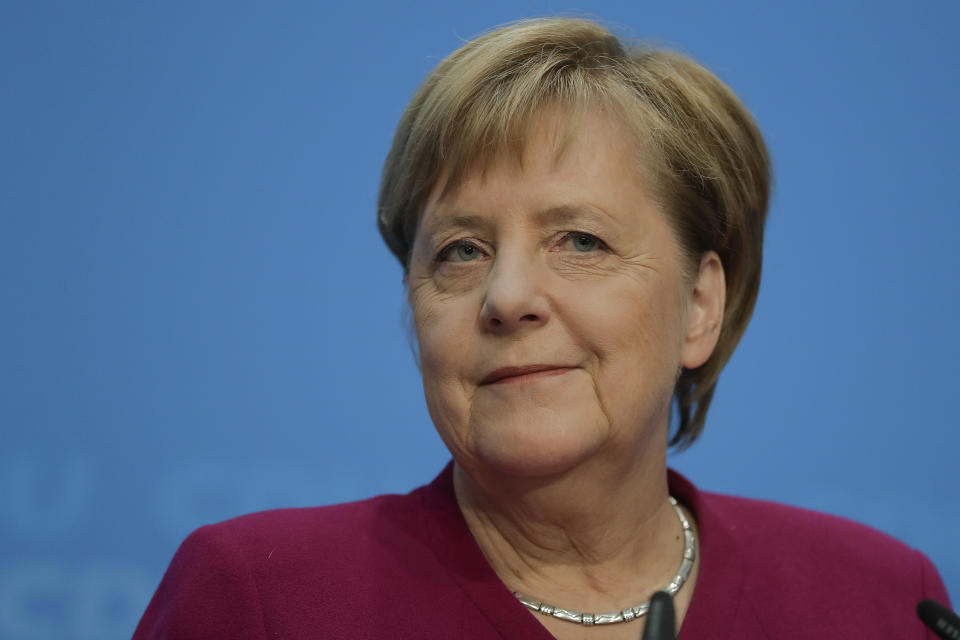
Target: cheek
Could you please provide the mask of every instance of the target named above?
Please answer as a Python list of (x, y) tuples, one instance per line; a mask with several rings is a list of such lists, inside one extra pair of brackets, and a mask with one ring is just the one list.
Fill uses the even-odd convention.
[(590, 336), (597, 346), (610, 355), (625, 354), (630, 352), (644, 354), (648, 357), (666, 356), (670, 351), (679, 348), (682, 311), (679, 296), (670, 288), (644, 282), (641, 286), (634, 282), (604, 291), (599, 288), (591, 288), (580, 293), (568, 307), (570, 316), (583, 328), (583, 334)]
[(443, 300), (433, 292), (410, 295), (410, 301), (419, 350), (419, 361), (425, 400), (433, 423), (438, 433), (448, 448), (455, 453), (463, 451), (467, 440), (470, 394), (464, 383), (466, 372), (464, 368), (466, 363), (472, 362), (472, 344), (466, 339), (464, 327), (472, 321), (467, 313), (459, 305)]
[(609, 398), (637, 398), (641, 389), (648, 398), (672, 394), (675, 375), (680, 363), (682, 340), (680, 329), (682, 312), (681, 302), (677, 291), (670, 287), (632, 284), (614, 291), (602, 293), (596, 291), (579, 299), (576, 313), (571, 313), (581, 330), (573, 330), (587, 344), (583, 345), (597, 357), (600, 392)]
[(428, 402), (434, 403), (442, 401), (444, 396), (457, 393), (462, 386), (463, 365), (469, 361), (470, 346), (465, 338), (466, 330), (474, 320), (465, 301), (440, 293), (428, 283), (424, 286), (411, 288), (409, 297), (418, 347), (421, 372)]
[(438, 293), (434, 287), (425, 286), (418, 289), (412, 289), (408, 299), (412, 312), (414, 327), (423, 366), (443, 355), (447, 346), (456, 338), (457, 328), (463, 320), (458, 312), (457, 305), (451, 303), (448, 296)]

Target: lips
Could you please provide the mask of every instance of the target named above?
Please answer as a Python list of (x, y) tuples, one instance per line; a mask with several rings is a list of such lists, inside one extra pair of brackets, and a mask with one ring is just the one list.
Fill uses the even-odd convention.
[(505, 367), (494, 370), (481, 380), (480, 385), (492, 384), (518, 377), (537, 373), (548, 372), (552, 372), (561, 373), (569, 370), (570, 367), (555, 365), (534, 364), (530, 365), (515, 367)]

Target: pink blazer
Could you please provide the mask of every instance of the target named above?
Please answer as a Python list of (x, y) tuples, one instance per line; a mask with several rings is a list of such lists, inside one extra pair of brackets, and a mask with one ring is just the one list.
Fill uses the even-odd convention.
[[(451, 464), (433, 482), (406, 495), (387, 495), (340, 505), (255, 513), (198, 529), (182, 543), (134, 633), (134, 640), (224, 638), (249, 640), (350, 638), (493, 639), (551, 640), (552, 635), (520, 604), (487, 564), (464, 522), (453, 495)], [(919, 600), (929, 597), (948, 605), (946, 591), (935, 569), (925, 556), (882, 533), (844, 519), (777, 504), (701, 492), (682, 476), (670, 471), (670, 492), (695, 513), (700, 533), (701, 566), (692, 601), (679, 633), (679, 640), (933, 639), (913, 613)]]

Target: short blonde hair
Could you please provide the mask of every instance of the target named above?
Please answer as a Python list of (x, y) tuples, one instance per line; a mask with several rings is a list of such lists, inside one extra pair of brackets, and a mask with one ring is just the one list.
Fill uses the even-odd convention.
[(708, 361), (696, 369), (681, 371), (674, 390), (679, 422), (670, 444), (684, 449), (700, 435), (721, 369), (731, 356), (752, 315), (760, 283), (763, 232), (771, 183), (769, 160), (764, 141), (750, 114), (729, 88), (703, 67), (681, 54), (645, 47), (627, 47), (601, 25), (583, 19), (553, 18), (521, 21), (489, 32), (469, 42), (447, 57), (428, 75), (403, 114), (384, 166), (378, 204), (378, 228), (390, 249), (408, 272), (411, 249), (426, 199), (434, 189), (453, 190), (469, 169), (484, 165), (500, 153), (521, 151), (530, 122), (546, 107), (558, 105), (574, 114), (597, 103), (613, 109), (636, 134), (643, 169), (653, 196), (667, 214), (692, 274), (704, 253), (713, 250), (719, 255), (726, 275), (726, 305), (719, 342)]

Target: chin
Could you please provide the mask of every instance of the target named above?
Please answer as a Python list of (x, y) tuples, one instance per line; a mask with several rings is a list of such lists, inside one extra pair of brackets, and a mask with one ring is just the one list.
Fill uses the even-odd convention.
[(471, 424), (472, 445), (470, 455), (484, 471), (495, 471), (505, 475), (530, 478), (556, 476), (571, 470), (597, 453), (607, 438), (607, 428), (591, 419), (559, 422), (555, 413), (548, 412), (548, 416), (518, 416), (512, 420), (499, 420), (490, 425), (481, 421)]

